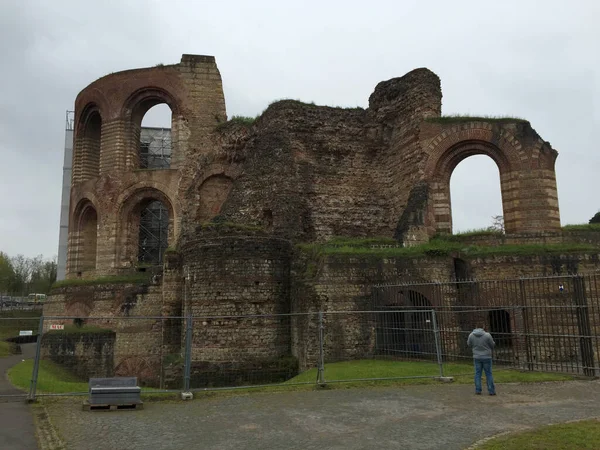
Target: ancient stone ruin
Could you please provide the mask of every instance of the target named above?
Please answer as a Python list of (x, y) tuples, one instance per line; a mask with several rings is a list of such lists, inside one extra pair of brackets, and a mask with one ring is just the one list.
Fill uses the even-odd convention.
[[(506, 235), (485, 244), (498, 246), (506, 242), (562, 242), (555, 173), (556, 152), (525, 120), (441, 117), (441, 80), (429, 69), (416, 69), (403, 76), (379, 83), (371, 94), (368, 108), (333, 108), (284, 99), (272, 104), (255, 120), (227, 120), (221, 76), (213, 56), (183, 55), (180, 63), (114, 73), (96, 80), (80, 92), (75, 101), (75, 130), (68, 247), (67, 282), (55, 289), (44, 314), (86, 318), (103, 317), (268, 314), (315, 310), (347, 310), (371, 308), (370, 285), (387, 279), (449, 280), (459, 276), (496, 277), (567, 270), (568, 266), (595, 267), (597, 259), (585, 254), (529, 257), (525, 259), (490, 258), (462, 259), (452, 255), (427, 255), (417, 258), (368, 258), (319, 255), (316, 259), (297, 246), (324, 243), (334, 237), (360, 238), (381, 237), (400, 247), (416, 246), (452, 231), (449, 182), (453, 170), (463, 159), (476, 154), (489, 155), (499, 168)], [(223, 320), (218, 326), (231, 328), (231, 339), (212, 342), (209, 329), (194, 328), (194, 360), (208, 365), (271, 358), (295, 357), (304, 368), (313, 353), (303, 345), (301, 324), (288, 319), (262, 319), (238, 329), (234, 320)], [(120, 321), (113, 341), (115, 374), (143, 374), (150, 378), (163, 353), (176, 353), (182, 346), (182, 321), (172, 320), (168, 330), (150, 320), (134, 327)], [(152, 107), (163, 102), (171, 108), (170, 155), (154, 165), (141, 140), (143, 115)], [(148, 274), (147, 282), (123, 282), (123, 277)], [(156, 350), (148, 358), (131, 357), (140, 348)], [(346, 332), (347, 339), (364, 339), (364, 329)], [(77, 279), (90, 280), (87, 284), (68, 284)]]

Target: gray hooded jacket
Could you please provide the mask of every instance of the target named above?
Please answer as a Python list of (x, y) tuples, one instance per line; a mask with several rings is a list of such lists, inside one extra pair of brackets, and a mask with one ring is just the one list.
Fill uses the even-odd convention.
[(495, 343), (491, 335), (481, 328), (476, 328), (471, 333), (468, 338), (467, 344), (472, 350), (474, 359), (487, 359), (492, 358), (492, 351), (495, 347)]

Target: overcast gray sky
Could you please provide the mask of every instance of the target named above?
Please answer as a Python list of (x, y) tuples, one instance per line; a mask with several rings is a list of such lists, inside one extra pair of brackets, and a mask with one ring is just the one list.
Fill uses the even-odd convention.
[[(600, 198), (596, 197), (600, 167), (600, 152), (592, 138), (594, 130), (600, 130), (600, 2), (595, 0), (443, 1), (324, 1), (264, 1), (102, 0), (0, 0), (0, 151), (3, 157), (0, 166), (0, 249), (11, 255), (57, 255), (64, 139), (65, 111), (72, 108), (76, 94), (97, 77), (120, 70), (179, 62), (182, 53), (215, 55), (222, 75), (229, 115), (257, 115), (274, 99), (291, 98), (327, 105), (367, 107), (369, 95), (379, 81), (400, 76), (417, 67), (428, 67), (442, 77), (443, 114), (455, 113), (517, 116), (529, 119), (536, 130), (558, 150), (557, 173), (562, 224), (586, 222), (600, 207)], [(467, 159), (457, 167), (451, 182), (455, 230), (490, 226), (491, 216), (502, 213), (498, 172), (491, 160), (481, 156)], [(164, 115), (158, 112), (145, 121), (145, 125), (164, 125)]]

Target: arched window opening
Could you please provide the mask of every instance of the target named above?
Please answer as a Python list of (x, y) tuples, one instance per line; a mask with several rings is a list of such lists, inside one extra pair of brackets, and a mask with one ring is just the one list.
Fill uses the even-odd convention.
[(232, 179), (224, 175), (214, 175), (205, 180), (200, 187), (199, 192), (199, 205), (197, 217), (198, 222), (204, 222), (209, 221), (220, 213), (223, 205), (230, 193), (233, 183)]
[(409, 358), (432, 359), (436, 356), (435, 337), (433, 332), (432, 309), (431, 303), (425, 296), (418, 292), (410, 290), (403, 290), (398, 293), (400, 304), (388, 305), (380, 308), (384, 312), (376, 313), (377, 317), (376, 349), (378, 354), (392, 358)]
[(165, 250), (168, 246), (169, 218), (169, 211), (161, 201), (156, 200), (152, 200), (141, 209), (139, 220), (138, 251), (138, 263), (142, 264), (155, 265), (162, 263)]
[(452, 173), (450, 182), (452, 226), (453, 233), (464, 232), (472, 230), (492, 230), (503, 231), (500, 226), (500, 219), (503, 215), (503, 210), (500, 177), (498, 167), (490, 157), (483, 155), (476, 155), (467, 158), (456, 166)]
[(511, 321), (509, 312), (503, 309), (489, 311), (488, 318), (490, 326), (489, 330), (496, 344), (496, 349), (511, 348), (512, 346), (511, 325)]
[(98, 177), (99, 175), (101, 144), (101, 138), (102, 120), (99, 111), (93, 111), (87, 116), (83, 127), (81, 140), (78, 146), (80, 161), (80, 169), (83, 180)]
[(142, 102), (138, 114), (139, 124), (134, 123), (134, 131), (136, 135), (136, 140), (139, 144), (139, 168), (146, 169), (168, 169), (171, 165), (172, 143), (172, 112), (168, 105), (164, 103), (158, 104), (149, 108), (143, 113), (144, 109), (153, 103), (147, 102)]
[(95, 209), (90, 205), (84, 208), (84, 210), (80, 217), (79, 223), (78, 244), (78, 257), (77, 272), (83, 272), (96, 269), (97, 243), (97, 214)]

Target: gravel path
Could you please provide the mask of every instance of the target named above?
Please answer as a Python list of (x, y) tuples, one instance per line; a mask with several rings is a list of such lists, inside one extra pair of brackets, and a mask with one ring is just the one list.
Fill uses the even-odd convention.
[(51, 419), (68, 446), (72, 450), (135, 449), (298, 449), (384, 449), (399, 448), (422, 449), (463, 449), (479, 439), (502, 432), (577, 419), (600, 416), (600, 382), (591, 381), (553, 383), (498, 385), (499, 396), (475, 396), (470, 385), (436, 385), (258, 394), (244, 395), (226, 398), (198, 399), (191, 402), (148, 402), (143, 410), (134, 411), (90, 412), (81, 410), (81, 400), (62, 400), (46, 405)]

